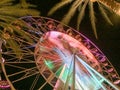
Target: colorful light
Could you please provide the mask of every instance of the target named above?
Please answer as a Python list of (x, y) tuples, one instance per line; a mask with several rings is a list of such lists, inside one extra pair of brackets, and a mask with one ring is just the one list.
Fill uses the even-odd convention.
[(10, 88), (10, 86), (6, 80), (0, 80), (0, 88), (2, 89), (6, 88)]
[[(43, 64), (42, 62), (44, 62), (51, 71), (55, 73), (56, 77), (60, 78), (58, 79), (54, 88), (54, 90), (57, 90), (60, 86), (61, 88), (61, 80), (64, 84), (63, 89), (65, 89), (65, 90), (69, 87), (74, 89), (84, 90), (96, 90), (101, 89), (106, 90), (106, 88), (103, 83), (103, 81), (107, 82), (109, 84), (111, 84), (112, 83), (106, 80), (101, 74), (93, 69), (93, 67), (95, 65), (99, 67), (101, 70), (101, 68), (97, 60), (93, 55), (88, 49), (88, 48), (83, 45), (83, 44), (72, 37), (66, 34), (56, 31), (50, 31), (46, 33), (40, 38), (42, 38), (38, 44), (40, 48), (42, 47), (45, 49), (39, 49), (41, 54), (39, 55), (43, 58), (37, 60), (40, 60), (35, 62)], [(90, 63), (88, 62), (92, 62), (93, 64), (87, 64), (84, 62)], [(75, 83), (75, 84), (74, 88), (73, 87), (73, 83)], [(82, 51), (82, 56), (80, 52), (80, 51)], [(59, 65), (57, 66), (56, 67), (56, 63)], [(112, 86), (115, 88), (116, 88), (114, 85)], [(84, 56), (86, 57), (88, 58), (84, 58)], [(41, 59), (44, 58), (46, 59)], [(89, 65), (94, 65), (92, 66)], [(55, 54), (55, 58), (54, 56)], [(74, 75), (74, 79), (73, 77)], [(100, 81), (101, 79), (102, 81)], [(118, 90), (117, 88), (116, 90)]]

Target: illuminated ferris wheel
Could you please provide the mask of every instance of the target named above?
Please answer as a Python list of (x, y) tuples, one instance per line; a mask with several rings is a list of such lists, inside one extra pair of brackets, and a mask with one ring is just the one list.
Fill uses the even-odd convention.
[[(15, 46), (20, 48), (20, 52), (19, 49), (16, 55), (16, 50), (11, 49), (7, 43), (2, 45), (2, 54), (1, 63), (2, 69), (7, 80), (12, 90), (16, 89), (21, 90), (47, 90), (45, 89), (54, 90), (119, 90), (120, 84), (120, 80), (119, 76), (114, 68), (105, 55), (88, 39), (83, 35), (77, 31), (59, 22), (49, 18), (42, 17), (38, 17), (26, 16), (28, 17), (24, 17), (19, 20), (15, 21), (12, 25), (16, 26), (17, 30), (18, 30), (22, 33), (27, 33), (25, 34), (31, 37), (29, 38), (27, 37), (17, 33), (13, 35), (11, 35), (12, 39), (14, 39), (19, 46)], [(7, 32), (3, 33), (7, 36), (10, 36), (10, 33)], [(7, 37), (6, 40), (9, 40), (9, 37)], [(6, 47), (7, 44), (7, 49)]]

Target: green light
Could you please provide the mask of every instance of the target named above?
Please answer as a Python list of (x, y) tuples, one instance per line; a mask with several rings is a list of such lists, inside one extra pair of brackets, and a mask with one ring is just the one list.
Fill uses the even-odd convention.
[(46, 65), (47, 65), (48, 68), (52, 70), (54, 67), (53, 62), (50, 60), (44, 60)]
[[(56, 73), (55, 73), (57, 77), (58, 77), (64, 82), (69, 82), (70, 85), (72, 83), (71, 72), (69, 69), (63, 66), (61, 66), (57, 71)], [(69, 76), (69, 74), (70, 74), (70, 75)], [(68, 79), (68, 77), (69, 77), (69, 78)]]
[(63, 68), (63, 66), (62, 66), (57, 70), (56, 75), (57, 76), (59, 76)]

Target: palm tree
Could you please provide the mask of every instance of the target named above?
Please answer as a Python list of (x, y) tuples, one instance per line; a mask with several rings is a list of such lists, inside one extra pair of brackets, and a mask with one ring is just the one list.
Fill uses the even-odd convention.
[[(19, 46), (16, 42), (12, 36), (15, 34), (13, 33), (16, 33), (22, 36), (26, 39), (26, 37), (28, 41), (29, 39), (29, 38), (27, 34), (26, 35), (25, 31), (17, 29), (19, 28), (14, 25), (10, 24), (13, 21), (22, 16), (29, 15), (39, 15), (40, 13), (40, 12), (32, 8), (36, 8), (34, 7), (36, 6), (26, 2), (26, 0), (19, 0), (19, 2), (16, 2), (16, 0), (1, 0), (0, 3), (0, 38), (4, 40), (5, 40), (7, 45), (4, 46), (11, 48), (12, 49), (13, 49), (16, 54), (20, 56), (20, 51)], [(25, 24), (21, 21), (15, 23), (22, 24), (23, 27), (24, 25)]]
[(19, 17), (27, 15), (39, 15), (39, 12), (37, 10), (33, 9), (31, 9), (31, 7), (35, 7), (35, 5), (30, 4), (25, 1), (27, 0), (19, 0), (18, 4), (17, 2), (16, 4), (15, 0), (1, 0), (0, 5), (0, 26), (3, 27), (4, 27), (6, 23), (8, 24), (10, 22), (16, 18), (14, 17)]
[(90, 19), (93, 31), (96, 38), (98, 38), (96, 29), (96, 25), (95, 23), (96, 21), (94, 9), (94, 5), (96, 2), (102, 15), (108, 23), (112, 25), (112, 23), (108, 16), (106, 12), (106, 8), (107, 9), (114, 12), (119, 15), (120, 15), (120, 3), (119, 3), (114, 0), (62, 0), (54, 6), (48, 13), (48, 15), (51, 15), (52, 14), (57, 10), (61, 8), (66, 5), (70, 4), (71, 6), (69, 10), (65, 16), (63, 17), (62, 22), (66, 24), (67, 24), (71, 21), (70, 20), (78, 9), (79, 12), (77, 22), (77, 29), (79, 29), (79, 27), (83, 18), (85, 14), (86, 7), (88, 4), (89, 8), (89, 11)]
[[(4, 74), (6, 74), (4, 68), (3, 69), (2, 54), (3, 53), (2, 50), (3, 49), (2, 46), (14, 51), (14, 55), (16, 55), (16, 57), (20, 58), (21, 54), (21, 51), (20, 46), (16, 41), (14, 37), (15, 33), (16, 34), (31, 42), (32, 42), (32, 38), (31, 40), (30, 37), (25, 31), (20, 28), (20, 25), (24, 27), (25, 27), (25, 26), (24, 22), (20, 20), (16, 20), (17, 18), (28, 15), (35, 15), (35, 16), (40, 14), (40, 12), (32, 8), (35, 8), (35, 5), (30, 4), (25, 1), (27, 0), (19, 0), (19, 2), (16, 2), (16, 0), (1, 0), (0, 3), (0, 61), (2, 68), (2, 72), (3, 70)], [(8, 82), (11, 86), (12, 89), (14, 89), (12, 85), (9, 82), (8, 78), (6, 78)], [(15, 23), (13, 24), (12, 22), (14, 21)], [(15, 24), (17, 25), (14, 25)], [(6, 45), (3, 45), (4, 44)]]

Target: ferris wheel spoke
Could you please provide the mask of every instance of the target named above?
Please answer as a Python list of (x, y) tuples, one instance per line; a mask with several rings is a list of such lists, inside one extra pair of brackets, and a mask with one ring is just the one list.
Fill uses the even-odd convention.
[[(22, 44), (31, 45), (33, 44), (31, 42), (33, 41), (30, 42), (26, 40), (24, 40), (24, 38), (20, 36), (18, 36), (13, 39), (20, 44), (20, 46), (24, 45)], [(31, 39), (31, 38), (30, 37), (30, 39)]]
[(25, 60), (27, 61), (23, 61), (19, 62), (21, 61), (9, 62), (5, 62), (5, 65), (12, 64), (35, 64), (35, 61)]
[(9, 74), (8, 77), (11, 78), (15, 77), (16, 76), (21, 76), (19, 78), (12, 80), (12, 83), (18, 82), (22, 80), (30, 77), (39, 73), (38, 69), (36, 67), (32, 67), (34, 68), (24, 69), (18, 72), (12, 73), (14, 74)]
[(4, 64), (7, 66), (14, 66), (14, 67), (19, 65), (17, 64), (21, 65), (22, 64), (35, 64), (35, 61), (31, 61), (27, 62), (29, 61), (25, 61), (19, 62), (20, 61), (16, 62), (17, 61), (13, 62), (5, 62)]
[[(26, 55), (33, 54), (33, 50), (32, 52), (29, 47), (31, 46), (29, 46), (27, 50), (27, 46), (25, 50), (25, 48), (23, 49), (22, 47), (20, 51), (22, 55)], [(2, 52), (2, 54), (10, 56), (11, 54), (11, 56), (17, 54), (15, 52), (11, 51), (4, 51), (6, 52)]]
[[(14, 74), (7, 75), (10, 77), (16, 75), (18, 75), (22, 73), (26, 73), (24, 74), (27, 75), (35, 72), (36, 70), (37, 72), (37, 68), (35, 67), (31, 67), (33, 68), (30, 68), (26, 69), (28, 68), (23, 68), (21, 71), (13, 73)], [(20, 68), (20, 67), (19, 66), (19, 68)]]
[(40, 74), (37, 74), (35, 77), (35, 78), (30, 88), (30, 90), (33, 90), (34, 89), (36, 84), (37, 84), (38, 80), (39, 80)]
[(22, 55), (33, 55), (34, 54), (33, 51), (32, 51), (29, 49), (24, 49), (26, 50), (22, 50), (20, 51), (24, 54)]
[[(5, 60), (5, 63), (35, 63), (34, 58), (30, 56), (22, 56), (20, 58), (15, 58), (13, 57), (14, 55), (13, 56), (9, 56), (9, 57), (13, 57), (13, 58), (10, 58), (10, 59), (9, 58), (8, 59), (4, 59)], [(25, 57), (25, 58), (24, 57)], [(24, 59), (23, 59), (24, 58)]]
[(91, 74), (92, 78), (94, 78), (95, 81), (105, 90), (106, 90), (106, 88), (103, 84), (102, 86), (103, 81), (104, 81), (110, 85), (116, 90), (120, 90), (108, 80), (105, 78), (91, 67), (85, 62), (81, 60), (78, 56), (75, 56), (85, 67), (89, 72)]
[(45, 85), (49, 83), (50, 81), (51, 83), (51, 80), (55, 77), (54, 73), (51, 73), (50, 75), (46, 80), (42, 86), (40, 86), (38, 90), (41, 90), (44, 86), (45, 88)]
[(13, 57), (13, 55), (8, 55), (5, 57), (12, 57), (9, 59), (4, 59), (3, 57), (3, 60), (7, 62), (11, 61), (15, 61), (16, 57)]
[(11, 63), (13, 64), (10, 63), (5, 65), (8, 66), (15, 68), (22, 69), (26, 69), (26, 68), (15, 65), (11, 65), (16, 63)]

